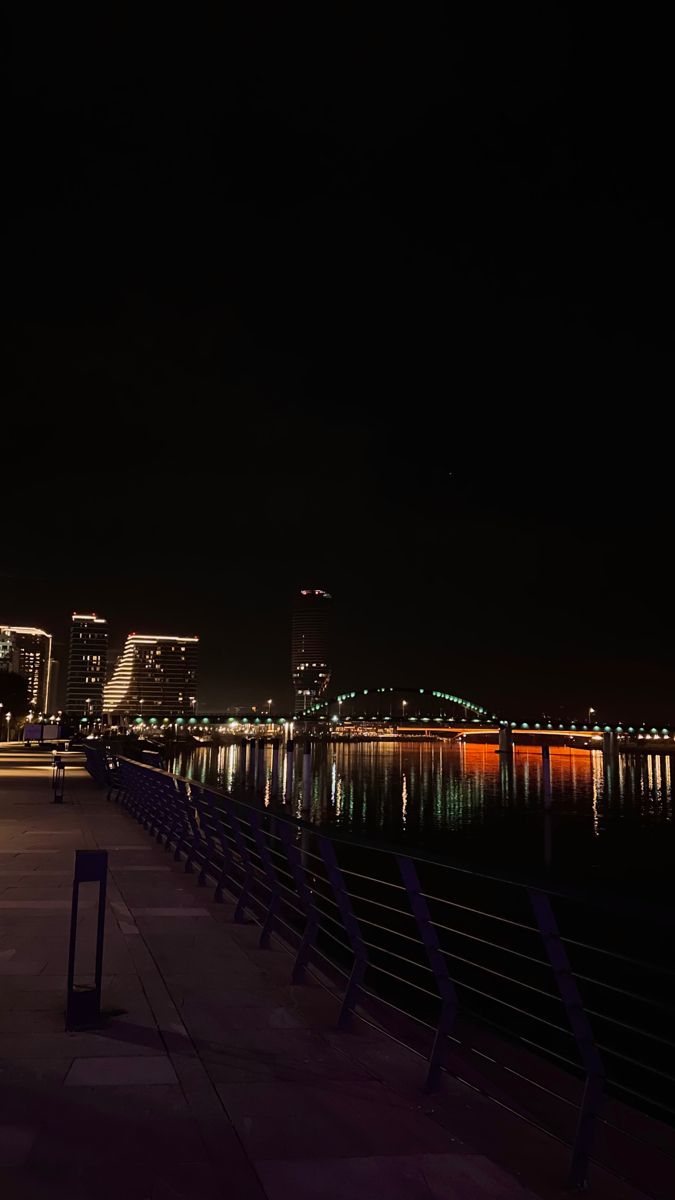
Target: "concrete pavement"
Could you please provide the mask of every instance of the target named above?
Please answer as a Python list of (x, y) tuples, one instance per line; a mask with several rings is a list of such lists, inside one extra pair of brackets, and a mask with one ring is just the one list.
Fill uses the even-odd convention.
[[(563, 1196), (568, 1150), (457, 1080), (448, 1079), (439, 1097), (422, 1093), (423, 1063), (372, 1027), (336, 1033), (337, 1001), (316, 983), (290, 986), (288, 954), (274, 940), (270, 950), (258, 949), (256, 925), (233, 925), (231, 904), (220, 905), (120, 808), (108, 802), (80, 768), (67, 769), (64, 806), (51, 805), (51, 756), (4, 748), (0, 756), (0, 1193), (4, 1200), (53, 1197), (145, 1200), (236, 1197), (245, 1200), (360, 1200), (382, 1194), (390, 1200), (523, 1200)], [(74, 849), (102, 847), (110, 854), (102, 1001), (109, 1017), (97, 1032), (65, 1033), (63, 1020)], [(597, 1197), (636, 1200), (642, 1194), (596, 1168), (592, 1186)], [(81, 890), (81, 945), (93, 944), (95, 897)]]

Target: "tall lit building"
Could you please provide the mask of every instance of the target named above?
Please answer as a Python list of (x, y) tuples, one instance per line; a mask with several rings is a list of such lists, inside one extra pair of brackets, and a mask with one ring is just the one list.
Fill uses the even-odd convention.
[(292, 677), (295, 696), (295, 711), (299, 713), (310, 707), (316, 698), (325, 694), (330, 678), (330, 665), (331, 595), (325, 591), (318, 589), (302, 589), (295, 599), (292, 618)]
[(72, 613), (66, 698), (66, 711), (72, 715), (98, 716), (102, 713), (103, 699), (103, 688), (106, 678), (108, 643), (108, 631), (107, 620), (94, 614)]
[(52, 635), (39, 628), (3, 625), (0, 629), (0, 670), (12, 671), (26, 679), (29, 705), (37, 712), (45, 712), (49, 695), (51, 663)]
[(52, 657), (50, 668), (50, 679), (46, 715), (56, 715), (58, 710), (59, 700), (60, 666), (60, 662)]
[(127, 638), (123, 652), (119, 658), (110, 681), (104, 687), (103, 709), (107, 714), (139, 715), (148, 720), (152, 717), (167, 717), (193, 713), (196, 709), (197, 662), (198, 638), (163, 635), (149, 635), (132, 633)]

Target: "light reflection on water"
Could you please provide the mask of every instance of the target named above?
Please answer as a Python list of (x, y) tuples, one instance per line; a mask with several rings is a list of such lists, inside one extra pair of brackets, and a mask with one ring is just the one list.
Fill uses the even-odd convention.
[[(315, 746), (309, 795), (304, 793), (302, 747), (296, 747), (291, 796), (287, 797), (287, 758), (283, 748), (279, 755), (277, 800), (272, 789), (272, 747), (248, 755), (243, 775), (239, 744), (192, 748), (178, 753), (170, 766), (180, 774), (268, 805), (283, 804), (284, 810), (320, 825), (397, 845), (484, 862), (501, 862), (506, 854), (514, 866), (540, 862), (543, 818), (543, 765), (540, 747), (516, 747), (513, 759), (497, 754), (495, 745), (441, 741), (424, 742), (350, 742)], [(594, 866), (601, 860), (620, 876), (631, 867), (657, 870), (672, 860), (673, 836), (671, 763), (667, 757), (646, 756), (605, 766), (602, 752), (556, 746), (550, 748), (554, 861)]]

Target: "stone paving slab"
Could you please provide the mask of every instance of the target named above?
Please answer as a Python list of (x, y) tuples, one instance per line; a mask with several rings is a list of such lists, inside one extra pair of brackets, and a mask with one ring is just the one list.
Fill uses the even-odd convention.
[(112, 1057), (90, 1058), (79, 1058), (74, 1061), (65, 1081), (65, 1086), (108, 1086), (170, 1084), (177, 1085), (175, 1070), (167, 1056), (163, 1055), (126, 1058)]
[(317, 1160), (267, 1162), (260, 1165), (258, 1169), (270, 1200), (367, 1200), (383, 1196), (388, 1200), (512, 1200), (534, 1200), (534, 1195), (482, 1156), (461, 1154), (378, 1156), (330, 1159), (318, 1164)]

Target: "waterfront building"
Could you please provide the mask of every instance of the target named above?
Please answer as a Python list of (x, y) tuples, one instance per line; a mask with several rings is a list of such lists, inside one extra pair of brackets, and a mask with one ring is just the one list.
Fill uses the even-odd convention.
[(108, 646), (108, 622), (94, 613), (88, 614), (72, 613), (66, 697), (66, 711), (73, 716), (100, 716), (103, 705), (103, 689), (106, 677)]
[(29, 705), (37, 713), (45, 712), (50, 691), (52, 635), (39, 628), (33, 627), (2, 625), (0, 629), (0, 670), (12, 671), (26, 679)]
[(52, 657), (51, 661), (49, 691), (47, 701), (47, 706), (46, 715), (56, 715), (59, 710), (59, 693), (60, 671), (60, 661)]
[(331, 675), (330, 667), (331, 595), (322, 589), (301, 589), (295, 598), (292, 617), (292, 677), (295, 701), (295, 710), (298, 714), (311, 706), (317, 698), (325, 694)]
[(132, 633), (128, 637), (111, 679), (104, 687), (103, 711), (113, 716), (139, 716), (146, 720), (156, 717), (165, 717), (195, 714), (197, 704), (197, 666), (198, 636), (153, 635)]

